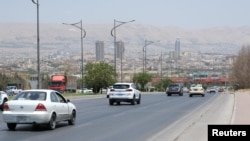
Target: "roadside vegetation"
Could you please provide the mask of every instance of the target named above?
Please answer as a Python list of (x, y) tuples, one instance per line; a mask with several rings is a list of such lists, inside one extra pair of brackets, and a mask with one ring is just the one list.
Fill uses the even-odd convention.
[(247, 45), (242, 47), (238, 54), (235, 62), (233, 66), (232, 71), (230, 75), (230, 83), (234, 85), (235, 89), (245, 89), (250, 88), (250, 54), (250, 45)]
[(115, 83), (116, 81), (116, 74), (114, 71), (113, 67), (106, 63), (101, 62), (99, 63), (88, 63), (86, 66), (86, 70), (85, 68), (86, 74), (84, 78), (85, 80), (85, 85), (89, 88), (93, 88), (93, 92), (95, 93), (99, 93), (102, 88), (106, 88)]

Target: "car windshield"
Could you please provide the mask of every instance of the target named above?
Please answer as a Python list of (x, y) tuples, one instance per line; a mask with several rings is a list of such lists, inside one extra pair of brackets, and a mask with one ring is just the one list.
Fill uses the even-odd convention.
[(196, 87), (202, 87), (202, 85), (201, 84), (197, 84)]
[(45, 101), (46, 99), (46, 92), (37, 92), (31, 91), (33, 92), (22, 92), (19, 94), (15, 96), (13, 100), (38, 100)]
[(113, 88), (116, 89), (125, 89), (129, 88), (129, 85), (121, 84), (116, 84), (118, 85), (113, 85)]
[(178, 87), (180, 86), (176, 84), (176, 86), (174, 83), (173, 85), (169, 85), (169, 87)]
[(7, 86), (6, 90), (7, 88), (7, 90), (12, 89), (16, 88), (14, 87), (16, 86)]
[(192, 84), (191, 87), (202, 87), (202, 84)]

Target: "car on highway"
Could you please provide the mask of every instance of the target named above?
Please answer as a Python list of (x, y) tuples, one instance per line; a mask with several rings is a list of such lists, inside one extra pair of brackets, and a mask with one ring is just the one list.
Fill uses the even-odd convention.
[(110, 91), (113, 87), (114, 86), (110, 86), (107, 88), (106, 97), (107, 98), (109, 98), (109, 95)]
[(183, 93), (189, 93), (189, 89), (187, 87), (183, 87), (183, 89), (182, 87)]
[(218, 92), (224, 92), (224, 88), (223, 87), (219, 87), (218, 90)]
[(29, 90), (25, 90), (18, 94), (11, 100), (7, 101), (4, 105), (3, 116), (3, 121), (6, 123), (9, 130), (15, 130), (18, 123), (19, 124), (26, 124), (41, 125), (45, 125), (51, 130), (55, 129), (58, 122), (67, 121), (69, 125), (74, 125), (76, 118), (76, 106), (67, 99), (59, 92), (54, 90), (40, 89), (33, 89)]
[(202, 85), (203, 84), (192, 84), (190, 88), (189, 95), (189, 97), (192, 97), (194, 95), (201, 95), (203, 98), (205, 95), (205, 91)]
[(218, 88), (214, 87), (210, 87), (208, 88), (207, 88), (206, 92), (211, 93), (216, 93), (217, 90), (216, 89)]
[(166, 92), (167, 96), (171, 96), (173, 94), (178, 94), (179, 96), (183, 96), (183, 88), (182, 90), (183, 86), (182, 88), (181, 84), (177, 84), (173, 83), (175, 84), (169, 84), (167, 88), (166, 87)]
[(8, 94), (6, 92), (2, 91), (0, 91), (0, 109), (3, 110), (4, 103), (8, 101)]
[(130, 105), (140, 104), (141, 102), (141, 92), (137, 89), (135, 84), (133, 83), (116, 83), (112, 86), (114, 87), (110, 89), (109, 96), (109, 105), (113, 105), (115, 102), (118, 106), (120, 103), (121, 102), (128, 102), (132, 104)]
[(80, 90), (79, 93), (93, 93), (93, 89), (85, 88), (84, 88)]

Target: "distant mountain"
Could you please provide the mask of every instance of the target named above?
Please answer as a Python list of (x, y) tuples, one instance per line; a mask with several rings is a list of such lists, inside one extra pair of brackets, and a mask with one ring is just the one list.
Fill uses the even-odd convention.
[[(213, 53), (232, 54), (236, 54), (242, 46), (250, 44), (250, 27), (218, 27), (202, 29), (186, 29), (170, 26), (163, 27), (148, 25), (141, 25), (129, 23), (116, 28), (116, 37), (117, 41), (121, 40), (125, 43), (126, 55), (136, 55), (141, 52), (145, 42), (145, 40), (154, 41), (161, 41), (147, 46), (147, 53), (150, 55), (160, 54), (160, 52), (165, 52), (174, 51), (174, 46), (176, 38), (180, 38), (181, 46), (181, 51), (194, 52)], [(40, 24), (40, 46), (41, 52), (48, 53), (64, 50), (74, 53), (79, 53), (80, 47), (80, 30), (72, 26), (60, 24)], [(4, 51), (12, 51), (16, 49), (21, 52), (25, 51), (18, 48), (31, 48), (32, 52), (36, 50), (37, 36), (37, 31), (36, 24), (24, 23), (0, 23), (0, 50), (4, 49)], [(105, 52), (113, 54), (113, 45), (114, 39), (111, 35), (112, 24), (83, 24), (83, 27), (87, 34), (86, 38), (83, 39), (84, 45), (84, 52), (94, 53), (95, 49), (95, 43), (97, 40), (104, 41), (105, 45)]]

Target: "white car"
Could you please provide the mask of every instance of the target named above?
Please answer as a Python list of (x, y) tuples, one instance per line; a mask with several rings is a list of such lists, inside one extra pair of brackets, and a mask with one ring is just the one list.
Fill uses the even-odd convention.
[(76, 114), (76, 108), (74, 104), (69, 101), (71, 100), (66, 100), (64, 96), (57, 91), (44, 89), (35, 89), (31, 90), (25, 90), (18, 94), (11, 100), (5, 102), (4, 106), (3, 117), (3, 121), (6, 123), (9, 130), (15, 130), (17, 124), (26, 124), (41, 125), (39, 124), (47, 125), (48, 129), (52, 130), (55, 129), (56, 125), (58, 122), (67, 121), (69, 125), (73, 125), (75, 124)]
[(203, 98), (205, 95), (205, 91), (202, 85), (203, 84), (192, 84), (190, 88), (189, 95), (191, 97), (194, 95), (201, 95)]
[(110, 91), (113, 87), (114, 86), (109, 86), (107, 89), (106, 95), (107, 93), (106, 98), (109, 98), (109, 95)]
[(207, 89), (207, 92), (210, 93), (216, 93), (217, 92), (216, 87), (211, 87)]
[(2, 91), (0, 91), (0, 109), (3, 110), (4, 103), (8, 101), (8, 96), (6, 92)]
[(135, 103), (140, 104), (141, 102), (141, 93), (136, 87), (134, 83), (115, 83), (112, 89), (110, 89), (109, 96), (109, 104), (112, 105), (113, 105), (115, 101), (119, 106), (120, 102), (128, 102), (132, 104), (133, 106)]
[(92, 89), (84, 88), (78, 92), (81, 93), (93, 93), (93, 90)]

